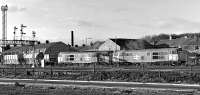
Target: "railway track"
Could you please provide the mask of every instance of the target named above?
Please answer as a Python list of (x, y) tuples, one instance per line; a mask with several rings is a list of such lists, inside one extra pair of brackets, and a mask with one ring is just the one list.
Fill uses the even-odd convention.
[(200, 90), (200, 85), (196, 84), (178, 84), (160, 83), (149, 83), (131, 82), (119, 82), (101, 81), (84, 81), (66, 80), (53, 80), (35, 79), (14, 79), (0, 78), (0, 84), (13, 84), (17, 82), (21, 84), (34, 85), (41, 85), (58, 86), (70, 86), (87, 87), (91, 87), (108, 88), (120, 88), (137, 89), (146, 89), (163, 90), (170, 90), (177, 91)]

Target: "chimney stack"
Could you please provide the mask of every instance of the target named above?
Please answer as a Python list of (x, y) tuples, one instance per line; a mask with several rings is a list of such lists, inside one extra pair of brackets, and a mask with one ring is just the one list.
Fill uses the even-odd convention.
[(74, 44), (74, 31), (71, 31), (71, 45), (73, 48)]

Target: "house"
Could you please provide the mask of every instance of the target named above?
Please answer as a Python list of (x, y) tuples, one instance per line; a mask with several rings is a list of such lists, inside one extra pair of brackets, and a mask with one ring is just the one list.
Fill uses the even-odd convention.
[[(13, 62), (19, 61), (18, 62), (20, 63), (31, 64), (33, 63), (33, 58), (36, 59), (38, 59), (40, 56), (40, 59), (44, 59), (46, 63), (47, 62), (57, 62), (58, 54), (60, 52), (64, 52), (69, 51), (67, 52), (74, 51), (75, 51), (75, 49), (70, 47), (71, 46), (69, 46), (62, 42), (54, 42), (50, 43), (38, 44), (34, 46), (26, 46), (14, 47), (6, 51), (2, 52), (2, 53), (4, 57), (3, 59), (5, 64), (18, 64)], [(16, 61), (13, 61), (14, 60)]]

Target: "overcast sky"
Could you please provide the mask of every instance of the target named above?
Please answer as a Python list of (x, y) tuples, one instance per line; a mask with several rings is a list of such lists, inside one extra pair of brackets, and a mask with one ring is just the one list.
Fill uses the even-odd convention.
[[(181, 34), (179, 33), (194, 32), (200, 32), (200, 0), (6, 0), (9, 8), (8, 13), (8, 33), (9, 39), (13, 39), (13, 27), (15, 26), (19, 27), (21, 23), (28, 26), (24, 31), (28, 34), (25, 36), (30, 36), (32, 30), (36, 31), (38, 40), (45, 40), (47, 39), (51, 41), (63, 41), (66, 43), (70, 43), (70, 30), (75, 30), (75, 43), (82, 43), (85, 38), (92, 38), (92, 40), (102, 39), (102, 40), (110, 38), (118, 37), (123, 38), (139, 38), (148, 35), (163, 33), (171, 34), (172, 33)], [(19, 35), (20, 31), (17, 31), (17, 35)], [(0, 4), (3, 4), (2, 0)]]

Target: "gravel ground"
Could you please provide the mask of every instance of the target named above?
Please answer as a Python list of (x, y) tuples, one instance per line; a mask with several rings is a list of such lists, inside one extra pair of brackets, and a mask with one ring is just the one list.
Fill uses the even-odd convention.
[(0, 95), (200, 95), (200, 93), (197, 92), (199, 91), (176, 91), (162, 90), (164, 91), (145, 89), (118, 89), (114, 88), (110, 89), (94, 88), (89, 88), (71, 87), (61, 87), (45, 86), (41, 86), (23, 85), (11, 85), (4, 84), (6, 85), (0, 85)]

